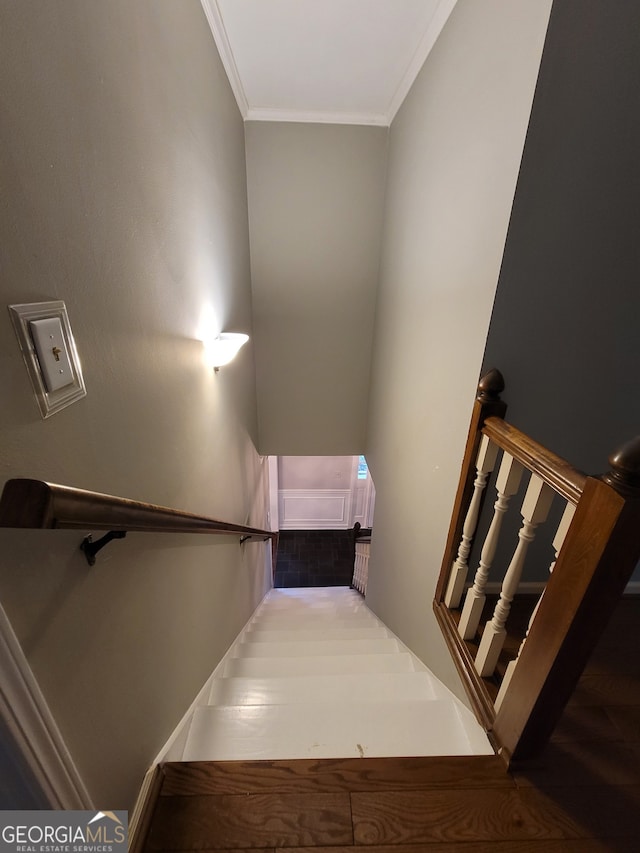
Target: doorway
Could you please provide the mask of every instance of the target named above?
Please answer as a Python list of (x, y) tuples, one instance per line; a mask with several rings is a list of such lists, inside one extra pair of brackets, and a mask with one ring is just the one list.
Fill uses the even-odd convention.
[(372, 527), (375, 504), (375, 488), (364, 456), (285, 457), (270, 457), (270, 526), (281, 531), (274, 583), (275, 587), (348, 586), (352, 583), (354, 559), (354, 524), (367, 528)]

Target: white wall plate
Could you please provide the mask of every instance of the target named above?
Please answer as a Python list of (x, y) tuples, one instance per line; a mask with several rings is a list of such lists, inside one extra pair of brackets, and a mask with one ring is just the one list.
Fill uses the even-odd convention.
[[(41, 414), (45, 419), (86, 395), (86, 391), (79, 358), (64, 301), (52, 301), (36, 303), (10, 305), (9, 310)], [(51, 372), (57, 365), (48, 365), (45, 373), (35, 343), (33, 332), (38, 327), (30, 325), (43, 320), (54, 320), (51, 326), (58, 331), (54, 343), (57, 351), (52, 347), (53, 356), (70, 375), (65, 375), (64, 385), (51, 380)], [(39, 343), (43, 358), (47, 357), (42, 343)]]

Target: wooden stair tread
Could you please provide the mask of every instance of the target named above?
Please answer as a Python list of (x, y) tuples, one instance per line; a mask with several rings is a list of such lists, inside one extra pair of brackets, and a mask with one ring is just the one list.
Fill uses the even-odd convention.
[(160, 798), (157, 803), (152, 826), (146, 844), (146, 851), (202, 850), (209, 846), (216, 848), (229, 848), (309, 845), (350, 844), (353, 839), (349, 793), (261, 793), (238, 795), (173, 797)]

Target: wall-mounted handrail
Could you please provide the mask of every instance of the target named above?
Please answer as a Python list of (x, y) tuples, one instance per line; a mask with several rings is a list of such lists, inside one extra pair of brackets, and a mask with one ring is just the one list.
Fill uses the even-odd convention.
[(273, 539), (277, 536), (275, 532), (219, 520), (157, 505), (33, 479), (19, 479), (7, 480), (0, 498), (0, 527), (10, 528), (64, 529), (116, 530), (123, 531), (191, 533), (233, 535)]

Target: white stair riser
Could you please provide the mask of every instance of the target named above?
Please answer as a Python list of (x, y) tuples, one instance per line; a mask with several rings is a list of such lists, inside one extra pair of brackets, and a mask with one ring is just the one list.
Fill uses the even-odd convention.
[(270, 596), (264, 603), (271, 608), (288, 607), (300, 607), (306, 609), (317, 609), (334, 607), (347, 609), (365, 607), (366, 605), (361, 596), (347, 597), (343, 596), (327, 597), (314, 596), (312, 600), (307, 596), (306, 598), (298, 597), (276, 597)]
[(232, 657), (250, 658), (255, 657), (271, 658), (288, 657), (324, 657), (333, 655), (340, 656), (347, 652), (351, 655), (364, 655), (393, 654), (399, 651), (397, 640), (389, 638), (372, 640), (364, 639), (351, 640), (347, 642), (339, 640), (304, 640), (260, 643), (246, 642), (237, 643), (232, 651)]
[[(305, 706), (304, 710), (295, 706), (204, 707), (196, 709), (182, 760), (225, 760), (293, 758), (373, 757), (431, 755), (461, 755), (470, 753), (470, 742), (449, 701), (434, 700), (430, 702), (329, 705)], [(493, 754), (487, 742), (485, 754)]]
[(293, 640), (326, 640), (328, 636), (333, 640), (348, 641), (358, 639), (382, 639), (392, 637), (391, 633), (388, 629), (381, 627), (362, 628), (356, 627), (341, 628), (333, 629), (329, 635), (326, 629), (303, 627), (291, 630), (268, 629), (256, 627), (248, 629), (244, 635), (244, 641), (253, 643), (258, 642), (273, 642)]
[(268, 630), (290, 630), (307, 629), (323, 630), (327, 633), (334, 629), (341, 629), (359, 627), (363, 628), (380, 627), (381, 623), (376, 619), (372, 617), (357, 620), (337, 618), (332, 619), (300, 618), (289, 617), (278, 619), (270, 615), (266, 617), (258, 617), (250, 623), (250, 628), (254, 630), (258, 628)]
[(297, 608), (289, 606), (285, 607), (279, 607), (261, 606), (256, 611), (256, 616), (269, 616), (272, 618), (285, 618), (290, 617), (300, 619), (304, 617), (323, 619), (329, 618), (360, 619), (368, 617), (372, 618), (376, 618), (370, 609), (365, 607), (351, 608), (339, 608), (335, 607), (319, 609), (311, 609)]
[(267, 604), (266, 606), (262, 605), (256, 610), (256, 614), (263, 613), (267, 613), (279, 616), (287, 614), (296, 615), (314, 615), (320, 618), (324, 618), (333, 615), (340, 615), (344, 618), (358, 617), (366, 615), (373, 615), (372, 611), (365, 606), (351, 607), (342, 607), (330, 606), (319, 608), (310, 608), (296, 607), (292, 605), (282, 606), (271, 606)]
[(308, 587), (286, 588), (277, 588), (270, 590), (267, 596), (267, 600), (277, 600), (300, 599), (306, 602), (327, 599), (334, 599), (340, 601), (344, 601), (349, 599), (362, 600), (362, 596), (350, 587), (344, 586), (334, 586), (332, 587)]
[(271, 659), (267, 658), (229, 658), (224, 668), (224, 677), (242, 676), (251, 677), (289, 677), (311, 674), (337, 674), (389, 672), (415, 672), (413, 657), (409, 653), (384, 655), (355, 655), (345, 654), (341, 656), (315, 657), (311, 666), (308, 659), (295, 657)]
[(194, 711), (185, 740), (183, 760), (225, 760), (365, 756), (492, 754), (488, 739), (468, 710), (413, 656), (366, 606), (360, 595), (347, 588), (271, 590), (217, 672), (204, 703)]
[(208, 705), (309, 704), (343, 703), (357, 701), (388, 702), (390, 697), (397, 702), (450, 698), (448, 691), (435, 679), (425, 672), (409, 672), (405, 673), (363, 673), (328, 675), (303, 675), (295, 677), (247, 678), (240, 677), (214, 679), (208, 701)]
[(263, 609), (280, 612), (284, 610), (299, 611), (310, 611), (314, 610), (318, 612), (335, 611), (351, 612), (356, 611), (367, 611), (368, 609), (362, 597), (356, 594), (351, 598), (343, 592), (340, 596), (326, 597), (321, 597), (310, 592), (302, 596), (278, 596), (273, 592), (267, 595), (260, 606)]

